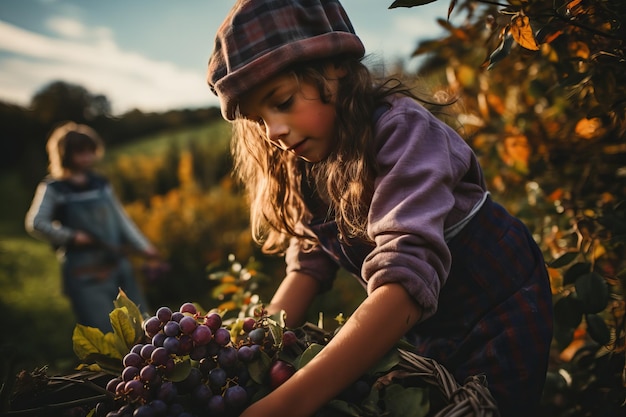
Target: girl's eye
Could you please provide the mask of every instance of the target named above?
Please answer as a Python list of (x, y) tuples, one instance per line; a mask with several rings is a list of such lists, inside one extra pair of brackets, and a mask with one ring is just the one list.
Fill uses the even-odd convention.
[(291, 107), (293, 100), (293, 96), (290, 96), (287, 100), (277, 105), (276, 108), (281, 111), (283, 111), (287, 110)]

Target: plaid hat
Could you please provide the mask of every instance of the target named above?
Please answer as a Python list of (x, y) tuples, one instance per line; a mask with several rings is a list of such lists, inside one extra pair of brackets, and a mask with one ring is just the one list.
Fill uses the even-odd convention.
[(220, 100), (222, 116), (227, 120), (234, 120), (240, 96), (254, 87), (276, 75), (292, 64), (299, 62), (333, 57), (340, 55), (350, 55), (360, 59), (365, 53), (363, 44), (355, 32), (344, 9), (337, 0), (239, 0), (221, 25), (216, 35), (214, 49), (209, 61), (207, 78), (210, 87)]

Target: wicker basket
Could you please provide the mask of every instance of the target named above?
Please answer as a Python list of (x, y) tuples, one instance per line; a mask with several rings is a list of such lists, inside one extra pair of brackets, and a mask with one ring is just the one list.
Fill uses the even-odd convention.
[(463, 385), (459, 385), (449, 371), (435, 360), (421, 356), (407, 350), (399, 349), (400, 359), (400, 364), (385, 377), (396, 378), (416, 377), (428, 385), (438, 390), (442, 404), (437, 404), (429, 415), (433, 417), (496, 417), (500, 416), (496, 403), (486, 384), (486, 378), (479, 376), (473, 376), (467, 379)]

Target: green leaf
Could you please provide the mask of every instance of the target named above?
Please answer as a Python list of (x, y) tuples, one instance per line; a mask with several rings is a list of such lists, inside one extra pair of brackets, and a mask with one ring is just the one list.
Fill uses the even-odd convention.
[[(357, 417), (363, 417), (363, 413), (355, 405), (345, 401), (341, 400), (336, 400), (336, 399), (328, 402), (324, 407), (324, 409), (331, 409), (337, 412), (341, 413), (341, 415)], [(333, 416), (337, 414), (332, 413)]]
[(268, 326), (269, 330), (274, 342), (273, 342), (275, 347), (279, 347), (282, 343), (283, 329), (279, 324), (272, 320), (268, 320)]
[(248, 364), (248, 371), (250, 376), (253, 381), (260, 385), (262, 385), (266, 382), (266, 378), (269, 372), (270, 367), (271, 363), (271, 358), (263, 351), (261, 351), (259, 357), (254, 361)]
[(301, 369), (303, 367), (315, 357), (322, 350), (324, 346), (316, 343), (312, 343), (303, 353), (300, 357), (296, 367), (297, 369)]
[(579, 262), (574, 264), (564, 272), (563, 277), (563, 285), (567, 285), (572, 284), (575, 282), (577, 278), (583, 275), (591, 272), (591, 264), (587, 262)]
[(570, 296), (564, 297), (555, 302), (554, 307), (554, 315), (555, 323), (565, 328), (574, 329), (581, 323), (582, 319), (581, 303), (571, 295)]
[(397, 349), (393, 348), (395, 349), (390, 350), (386, 355), (381, 358), (375, 366), (370, 369), (368, 373), (373, 374), (385, 373), (395, 366), (399, 364), (400, 358)]
[(610, 341), (610, 330), (603, 318), (598, 315), (594, 314), (586, 314), (587, 329), (592, 339), (601, 345), (607, 345)]
[(191, 371), (191, 367), (192, 367), (190, 359), (186, 357), (182, 360), (175, 360), (175, 364), (174, 368), (171, 373), (168, 373), (167, 376), (168, 380), (175, 382), (179, 382), (185, 380), (189, 375)]
[(594, 272), (592, 272), (578, 278), (575, 283), (576, 292), (577, 298), (582, 302), (582, 308), (584, 313), (597, 313), (603, 311), (607, 306), (609, 299), (609, 289), (607, 284), (603, 277)]
[(559, 268), (567, 265), (574, 261), (579, 255), (580, 254), (576, 251), (569, 251), (571, 252), (567, 252), (558, 258), (549, 263), (549, 266), (553, 268)]
[(134, 344), (136, 344), (139, 338), (143, 333), (142, 323), (144, 318), (140, 310), (136, 304), (131, 300), (127, 297), (123, 290), (120, 289), (118, 295), (116, 299), (113, 303), (115, 308), (119, 308), (124, 307), (128, 310), (128, 315), (133, 327), (134, 327), (136, 339)]
[(100, 329), (77, 324), (74, 329), (72, 339), (74, 352), (80, 360), (85, 360), (90, 354), (100, 354), (121, 359), (121, 357), (117, 349), (111, 340), (112, 333), (107, 333), (110, 337), (105, 339), (105, 336)]
[(412, 7), (419, 6), (431, 3), (436, 1), (438, 0), (396, 0), (387, 8), (392, 9), (402, 7), (410, 8)]
[(430, 407), (427, 393), (427, 389), (415, 387), (404, 388), (399, 384), (390, 384), (385, 390), (384, 400), (386, 408), (389, 412), (389, 417), (423, 417), (427, 415)]
[(117, 336), (116, 345), (121, 353), (125, 355), (134, 346), (137, 339), (136, 329), (126, 307), (120, 307), (112, 311), (109, 316), (111, 324), (113, 329), (113, 333)]
[(501, 44), (490, 54), (489, 61), (488, 70), (490, 70), (494, 67), (496, 63), (500, 61), (509, 55), (511, 48), (513, 44), (513, 37), (507, 33), (503, 38)]

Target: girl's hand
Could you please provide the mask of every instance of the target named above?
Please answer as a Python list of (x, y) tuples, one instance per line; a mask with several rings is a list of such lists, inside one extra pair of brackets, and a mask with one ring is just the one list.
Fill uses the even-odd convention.
[(88, 234), (82, 231), (79, 230), (74, 234), (73, 243), (78, 246), (83, 246), (90, 245), (94, 243), (94, 239)]
[(355, 380), (373, 366), (421, 318), (422, 310), (400, 284), (388, 283), (373, 291), (354, 312), (341, 329), (316, 357), (275, 390), (245, 410), (241, 417), (274, 417), (278, 416), (309, 417), (335, 397)]
[(151, 246), (149, 247), (143, 251), (144, 256), (145, 256), (148, 258), (159, 258), (160, 256), (160, 254), (158, 250), (154, 247)]

